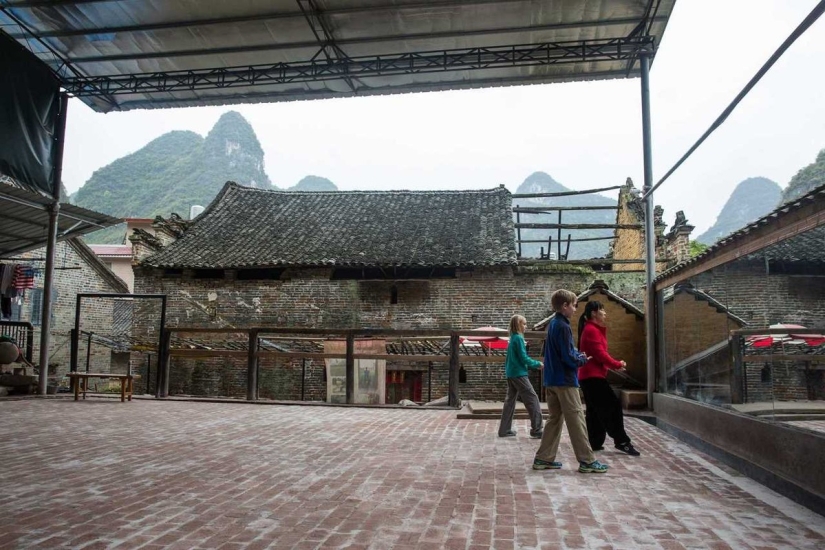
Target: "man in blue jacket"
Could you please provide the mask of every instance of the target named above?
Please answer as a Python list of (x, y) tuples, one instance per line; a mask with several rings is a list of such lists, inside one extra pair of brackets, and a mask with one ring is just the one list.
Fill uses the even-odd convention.
[(562, 421), (566, 424), (575, 455), (579, 463), (578, 471), (582, 473), (605, 473), (608, 467), (596, 460), (588, 440), (585, 418), (580, 397), (577, 370), (590, 359), (574, 348), (570, 319), (577, 309), (577, 296), (569, 290), (559, 289), (551, 295), (551, 306), (555, 313), (549, 325), (545, 344), (544, 365), (544, 383), (549, 414), (541, 441), (532, 466), (534, 470), (559, 469), (563, 466), (556, 458), (562, 430)]

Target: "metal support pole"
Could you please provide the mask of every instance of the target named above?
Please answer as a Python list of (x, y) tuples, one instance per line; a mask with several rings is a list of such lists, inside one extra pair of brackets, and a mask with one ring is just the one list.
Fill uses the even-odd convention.
[(428, 361), (428, 397), (427, 402), (431, 402), (432, 400), (432, 382), (433, 364), (431, 360), (429, 363)]
[(52, 299), (51, 299), (53, 283), (55, 250), (56, 246), (60, 193), (62, 178), (62, 169), (68, 99), (68, 93), (60, 93), (60, 105), (56, 124), (56, 128), (53, 158), (52, 191), (53, 202), (49, 207), (49, 217), (48, 240), (46, 248), (46, 259), (44, 273), (44, 282), (41, 319), (41, 332), (39, 356), (39, 394), (45, 396), (47, 392), (48, 363), (50, 344), (50, 338)]
[(85, 367), (85, 371), (87, 374), (90, 370), (90, 358), (92, 342), (92, 338), (93, 332), (88, 333), (87, 345), (86, 358)]
[(658, 345), (657, 349), (658, 367), (659, 377), (658, 392), (665, 393), (669, 392), (667, 386), (668, 382), (666, 353), (666, 349), (664, 319), (664, 291), (660, 290), (655, 292), (656, 300), (656, 305), (655, 309), (656, 315), (656, 323), (657, 335), (660, 335), (657, 340)]
[(354, 335), (351, 331), (347, 334), (346, 341), (346, 357), (345, 361), (346, 387), (346, 403), (349, 404), (355, 403), (355, 374), (356, 376), (354, 360)]
[(248, 335), (248, 353), (247, 376), (247, 401), (255, 401), (257, 398), (257, 354), (258, 332), (257, 330), (251, 329)]
[(301, 401), (304, 401), (305, 397), (305, 390), (306, 370), (306, 358), (302, 359), (302, 369), (301, 392)]
[(161, 335), (161, 349), (158, 355), (162, 357), (162, 362), (159, 362), (157, 368), (158, 374), (156, 388), (156, 398), (168, 397), (169, 389), (169, 384), (171, 364), (171, 355), (170, 353), (172, 334), (170, 329), (163, 329)]
[[(649, 409), (653, 409), (653, 396), (656, 386), (656, 347), (657, 343), (655, 306), (656, 302), (654, 282), (656, 272), (655, 255), (654, 201), (652, 193), (646, 196), (645, 205), (645, 234), (646, 308), (645, 321), (646, 343), (647, 399)], [(652, 187), (652, 148), (649, 82), (650, 51), (644, 50), (640, 53), (641, 76), (641, 95), (644, 171), (644, 192), (647, 193)]]
[(459, 358), (459, 334), (452, 331), (450, 339), (449, 375), (448, 396), (448, 405), (456, 408), (460, 407), (459, 380), (459, 371), (460, 367)]

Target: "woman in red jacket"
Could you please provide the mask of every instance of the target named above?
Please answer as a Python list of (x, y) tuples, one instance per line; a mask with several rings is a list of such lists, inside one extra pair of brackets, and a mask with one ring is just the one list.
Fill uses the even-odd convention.
[(613, 439), (615, 448), (631, 456), (641, 455), (633, 446), (629, 437), (625, 432), (621, 404), (605, 378), (609, 369), (623, 371), (626, 365), (625, 361), (617, 360), (610, 356), (607, 350), (606, 323), (607, 314), (602, 303), (590, 300), (586, 305), (585, 310), (579, 320), (578, 333), (579, 350), (591, 358), (578, 372), (579, 383), (584, 394), (586, 409), (586, 423), (590, 445), (594, 451), (603, 449), (606, 433)]

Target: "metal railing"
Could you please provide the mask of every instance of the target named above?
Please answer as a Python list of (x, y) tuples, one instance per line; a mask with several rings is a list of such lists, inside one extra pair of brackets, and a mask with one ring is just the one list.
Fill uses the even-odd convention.
[(8, 336), (14, 339), (19, 347), (25, 346), (24, 355), (27, 361), (32, 362), (33, 356), (33, 349), (34, 327), (30, 322), (14, 321), (0, 321), (0, 334)]
[[(346, 367), (346, 404), (355, 404), (355, 361), (360, 359), (405, 362), (447, 363), (449, 368), (448, 381), (448, 406), (460, 407), (459, 386), (460, 363), (504, 363), (504, 355), (470, 355), (461, 353), (461, 336), (484, 337), (502, 336), (502, 331), (493, 331), (442, 329), (401, 330), (385, 329), (347, 329), (341, 330), (275, 327), (217, 328), (183, 327), (168, 327), (163, 330), (159, 355), (159, 376), (156, 397), (168, 397), (171, 365), (171, 358), (245, 357), (247, 361), (247, 401), (258, 401), (258, 381), (259, 359), (266, 358), (306, 359), (344, 359)], [(356, 338), (383, 338), (390, 339), (403, 337), (442, 338), (449, 342), (437, 353), (355, 353)], [(272, 349), (261, 349), (261, 341), (278, 335), (311, 336), (323, 339), (344, 340), (346, 344), (344, 353), (331, 353), (312, 351), (280, 351)], [(176, 348), (172, 347), (173, 336), (180, 334), (225, 334), (244, 335), (240, 339), (246, 341), (245, 349), (215, 349), (214, 343), (196, 349)], [(545, 332), (527, 332), (524, 337), (543, 341)]]

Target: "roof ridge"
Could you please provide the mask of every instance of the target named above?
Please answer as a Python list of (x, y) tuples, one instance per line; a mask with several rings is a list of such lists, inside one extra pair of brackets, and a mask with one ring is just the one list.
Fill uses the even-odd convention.
[(293, 191), (277, 189), (267, 189), (243, 186), (234, 182), (227, 182), (233, 184), (231, 187), (239, 191), (250, 192), (260, 192), (272, 194), (280, 194), (292, 196), (299, 195), (311, 195), (315, 196), (324, 195), (383, 195), (406, 194), (418, 195), (467, 194), (475, 194), (505, 192), (510, 194), (509, 190), (502, 186), (488, 189), (448, 190), (409, 190), (405, 189), (397, 190), (347, 190), (325, 191)]

